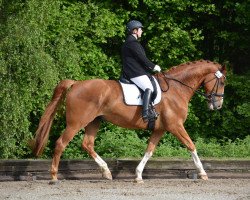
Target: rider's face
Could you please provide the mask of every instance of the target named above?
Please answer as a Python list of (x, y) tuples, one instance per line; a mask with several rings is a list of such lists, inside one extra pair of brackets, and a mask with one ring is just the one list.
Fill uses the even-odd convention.
[(142, 28), (138, 28), (137, 30), (137, 34), (138, 38), (140, 38), (143, 32)]

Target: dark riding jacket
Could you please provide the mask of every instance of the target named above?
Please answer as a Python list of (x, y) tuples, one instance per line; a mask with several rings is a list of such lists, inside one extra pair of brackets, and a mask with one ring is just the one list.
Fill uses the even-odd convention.
[(122, 47), (122, 60), (123, 64), (122, 73), (123, 77), (129, 79), (140, 76), (145, 75), (150, 75), (155, 66), (155, 64), (150, 61), (146, 56), (145, 51), (141, 44), (139, 42), (133, 35), (129, 35), (126, 40)]

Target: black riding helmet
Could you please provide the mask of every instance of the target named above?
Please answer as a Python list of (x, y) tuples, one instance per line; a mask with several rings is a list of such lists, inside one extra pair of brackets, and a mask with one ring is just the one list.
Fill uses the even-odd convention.
[(126, 27), (129, 34), (132, 33), (132, 32), (134, 29), (143, 28), (143, 26), (141, 22), (136, 20), (133, 20), (129, 22), (128, 23)]

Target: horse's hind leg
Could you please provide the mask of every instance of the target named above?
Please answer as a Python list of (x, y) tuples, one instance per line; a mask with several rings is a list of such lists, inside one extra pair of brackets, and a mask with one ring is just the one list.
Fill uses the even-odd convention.
[(66, 147), (68, 143), (72, 140), (75, 135), (79, 130), (80, 128), (78, 129), (70, 127), (72, 126), (67, 126), (63, 133), (62, 134), (58, 139), (56, 142), (56, 144), (53, 159), (52, 158), (51, 175), (52, 179), (50, 183), (52, 184), (57, 182), (58, 181), (57, 172), (58, 174), (58, 169), (60, 158), (62, 154), (62, 153)]
[(110, 171), (108, 167), (106, 162), (95, 152), (94, 147), (94, 143), (97, 132), (99, 130), (100, 124), (100, 120), (101, 119), (97, 118), (94, 120), (86, 126), (85, 131), (84, 139), (82, 145), (83, 149), (87, 151), (90, 156), (94, 159), (99, 166), (102, 172), (102, 176), (107, 179), (112, 180), (112, 176)]
[(136, 169), (136, 175), (135, 182), (138, 183), (143, 183), (142, 174), (142, 173), (147, 162), (151, 157), (152, 156), (155, 149), (159, 141), (164, 133), (163, 131), (154, 131), (151, 136), (148, 143), (147, 149), (143, 158), (139, 164)]
[(191, 153), (194, 163), (196, 167), (199, 172), (199, 174), (200, 178), (204, 180), (208, 180), (208, 178), (207, 174), (204, 169), (199, 157), (198, 157), (195, 145), (193, 143), (185, 129), (182, 125), (181, 125), (174, 127), (171, 131), (171, 133), (175, 135), (187, 148)]

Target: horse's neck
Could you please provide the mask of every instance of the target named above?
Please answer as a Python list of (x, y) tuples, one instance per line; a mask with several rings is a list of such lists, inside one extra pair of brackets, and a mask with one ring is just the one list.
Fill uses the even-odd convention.
[(208, 70), (198, 70), (197, 67), (195, 67), (183, 73), (186, 75), (183, 77), (182, 81), (191, 87), (195, 90), (197, 90), (200, 86), (204, 80), (204, 79), (208, 72)]
[(209, 65), (207, 66), (200, 67), (196, 66), (184, 67), (183, 70), (178, 70), (178, 72), (173, 72), (175, 73), (171, 74), (174, 78), (187, 86), (188, 87), (183, 87), (183, 85), (179, 83), (175, 85), (178, 87), (182, 87), (182, 91), (185, 90), (186, 97), (187, 95), (189, 99), (193, 96), (194, 92), (195, 91), (199, 88), (204, 80), (206, 75), (210, 73), (211, 73), (212, 70), (210, 66)]

